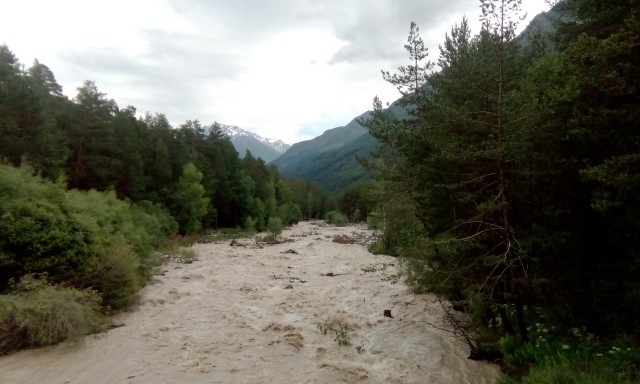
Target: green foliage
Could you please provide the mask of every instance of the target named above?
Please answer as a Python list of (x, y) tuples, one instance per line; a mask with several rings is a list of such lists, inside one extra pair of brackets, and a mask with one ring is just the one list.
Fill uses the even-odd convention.
[(177, 263), (186, 264), (190, 264), (197, 260), (197, 255), (194, 249), (183, 247), (175, 243), (173, 244), (169, 244), (161, 248), (157, 253), (164, 261), (169, 261)]
[(349, 329), (348, 324), (340, 321), (335, 320), (333, 321), (328, 321), (324, 323), (319, 323), (317, 326), (318, 329), (323, 335), (332, 334), (335, 336), (334, 341), (338, 343), (339, 346), (346, 346), (351, 345), (350, 339), (348, 333)]
[(336, 211), (331, 211), (326, 213), (325, 217), (325, 221), (329, 224), (339, 226), (345, 226), (349, 224), (349, 221), (346, 215)]
[(66, 191), (63, 182), (54, 183), (33, 175), (29, 167), (14, 168), (3, 164), (0, 168), (0, 226), (3, 236), (0, 240), (0, 286), (3, 290), (9, 287), (9, 279), (18, 279), (25, 274), (46, 273), (51, 282), (69, 284), (80, 289), (91, 288), (97, 290), (102, 296), (105, 305), (118, 309), (131, 304), (135, 294), (149, 274), (153, 263), (151, 256), (152, 249), (161, 243), (164, 238), (175, 230), (175, 222), (160, 207), (149, 204), (134, 206), (117, 198), (114, 192), (81, 191), (75, 190)]
[(243, 229), (252, 236), (256, 231), (256, 223), (254, 219), (250, 216), (247, 216), (244, 221), (243, 225)]
[(149, 234), (149, 244), (154, 248), (162, 244), (166, 239), (178, 232), (178, 225), (174, 218), (170, 214), (164, 206), (145, 200), (137, 203), (131, 206), (131, 211), (135, 225), (144, 229)]
[(62, 114), (60, 107), (60, 88), (48, 67), (36, 61), (33, 66), (26, 71), (6, 45), (0, 45), (0, 113), (0, 159), (5, 159), (15, 166), (22, 164), (25, 159), (36, 166), (45, 175), (54, 179), (61, 174), (68, 153), (64, 145), (67, 133), (61, 130), (58, 119)]
[[(416, 59), (396, 77), (385, 72), (385, 79), (400, 87), (411, 112), (408, 119), (398, 119), (376, 99), (371, 119), (363, 122), (382, 145), (367, 165), (376, 171), (373, 193), (377, 206), (369, 215), (369, 225), (384, 232), (374, 249), (402, 255), (409, 283), (418, 291), (428, 290), (443, 295), (458, 308), (469, 312), (478, 339), (468, 341), (475, 346), (501, 338), (506, 357), (517, 375), (526, 375), (522, 382), (637, 382), (638, 363), (633, 348), (619, 360), (602, 358), (625, 350), (623, 346), (593, 348), (593, 341), (577, 342), (558, 336), (551, 345), (533, 324), (541, 309), (551, 329), (568, 330), (584, 325), (599, 337), (613, 339), (630, 335), (637, 339), (640, 314), (638, 282), (640, 278), (639, 250), (636, 235), (640, 210), (638, 109), (640, 82), (638, 46), (640, 7), (623, 1), (610, 4), (588, 0), (567, 0), (559, 5), (576, 13), (557, 17), (565, 24), (560, 52), (546, 52), (541, 44), (522, 48), (514, 34), (520, 0), (498, 2), (481, 0), (483, 30), (473, 37), (465, 20), (452, 28), (440, 50), (439, 71), (420, 78)], [(407, 49), (420, 47), (412, 24)]]
[[(21, 169), (0, 165), (0, 292), (9, 289), (11, 279), (17, 280), (26, 274), (47, 273), (49, 282), (79, 289), (94, 289), (99, 293), (104, 306), (115, 309), (129, 305), (135, 300), (137, 292), (159, 261), (152, 251), (177, 231), (187, 233), (220, 226), (239, 227), (242, 219), (249, 216), (255, 218), (255, 229), (263, 230), (271, 218), (280, 217), (283, 225), (294, 224), (303, 214), (276, 168), (251, 158), (241, 161), (230, 142), (215, 124), (210, 128), (190, 119), (175, 130), (162, 113), (148, 114), (139, 119), (133, 106), (121, 108), (91, 81), (84, 81), (73, 100), (64, 96), (50, 69), (37, 61), (26, 70), (6, 45), (0, 45), (0, 158)], [(314, 210), (323, 212), (324, 207), (314, 202)]]
[(594, 210), (605, 215), (609, 215), (623, 208), (627, 209), (631, 208), (635, 208), (633, 199), (631, 197), (637, 195), (640, 184), (640, 153), (633, 153), (619, 156), (606, 160), (600, 165), (581, 170), (580, 173), (584, 180), (588, 182), (595, 182), (599, 184), (598, 188), (594, 189), (592, 201), (592, 206)]
[(605, 343), (577, 328), (571, 329), (568, 335), (562, 337), (538, 323), (533, 331), (534, 341), (527, 343), (522, 343), (514, 337), (505, 336), (500, 341), (500, 348), (503, 352), (505, 365), (510, 373), (511, 377), (503, 376), (499, 382), (505, 384), (519, 382), (530, 384), (557, 383), (621, 384), (636, 383), (640, 380), (640, 349), (624, 342)]
[(406, 195), (391, 192), (397, 187), (390, 184), (388, 184), (381, 188), (372, 189), (372, 194), (378, 202), (378, 206), (371, 211), (367, 219), (367, 227), (378, 232), (377, 241), (370, 247), (373, 253), (383, 253), (391, 255), (397, 255), (399, 254), (405, 240), (410, 239), (410, 235), (423, 228), (422, 224), (416, 217), (415, 208)]
[(301, 201), (295, 197), (299, 194), (298, 190), (294, 192), (292, 186), (298, 185), (285, 182), (274, 166), (267, 166), (262, 159), (256, 159), (248, 152), (242, 161), (245, 173), (254, 180), (252, 204), (250, 206), (250, 215), (255, 221), (255, 227), (257, 231), (262, 231), (265, 229), (272, 217), (277, 217), (282, 221), (282, 225), (291, 225), (296, 223), (302, 218)]
[(26, 275), (14, 286), (9, 294), (0, 295), (0, 324), (7, 322), (14, 322), (17, 326), (26, 326), (29, 345), (40, 346), (55, 344), (68, 339), (77, 339), (94, 331), (105, 321), (100, 312), (101, 297), (96, 291), (88, 289), (84, 290), (57, 287), (50, 284), (42, 277), (37, 279), (32, 275)]
[(257, 237), (256, 240), (258, 242), (269, 243), (273, 243), (277, 242), (277, 238), (272, 234), (274, 233), (269, 233), (269, 234), (262, 236)]
[[(101, 292), (105, 303), (114, 308), (121, 308), (132, 304), (136, 293), (143, 284), (145, 277), (149, 275), (152, 262), (150, 258), (153, 246), (159, 244), (160, 238), (152, 236), (142, 224), (155, 221), (141, 211), (136, 215), (127, 202), (118, 200), (114, 193), (101, 193), (93, 190), (84, 192), (72, 190), (67, 192), (67, 199), (69, 210), (74, 221), (88, 233), (91, 253), (84, 258), (82, 266), (75, 271), (73, 277), (65, 278), (79, 287), (92, 287)], [(156, 236), (160, 235), (161, 228), (149, 228), (156, 231)], [(148, 220), (136, 221), (135, 217)]]
[[(559, 318), (569, 317), (578, 324), (585, 324), (599, 335), (613, 335), (621, 331), (637, 334), (640, 307), (636, 304), (639, 292), (636, 284), (630, 283), (639, 279), (638, 247), (634, 232), (637, 222), (639, 204), (636, 191), (638, 187), (638, 117), (639, 61), (636, 48), (631, 48), (640, 34), (637, 21), (638, 5), (613, 3), (605, 5), (590, 1), (569, 1), (568, 6), (588, 22), (572, 26), (588, 33), (565, 40), (565, 51), (544, 58), (530, 71), (524, 84), (527, 97), (536, 99), (533, 112), (536, 116), (536, 134), (532, 143), (542, 152), (531, 160), (538, 172), (532, 174), (533, 195), (526, 198), (539, 209), (531, 210), (538, 225), (533, 228), (530, 248), (537, 251), (534, 257), (540, 262), (537, 271), (549, 284), (541, 284), (545, 302), (563, 303), (555, 308)], [(618, 15), (611, 18), (610, 11)]]
[(46, 272), (53, 276), (70, 278), (86, 257), (93, 255), (90, 245), (91, 240), (88, 236), (88, 231), (73, 219), (67, 208), (65, 188), (61, 183), (52, 183), (31, 175), (32, 170), (26, 166), (19, 169), (0, 164), (0, 231), (3, 235), (0, 241), (0, 275), (4, 277), (0, 283), (1, 290), (7, 288), (9, 278), (18, 278), (24, 274)]
[[(205, 127), (196, 120), (188, 120), (174, 130), (165, 115), (148, 113), (142, 118), (137, 118), (136, 109), (132, 106), (121, 108), (91, 81), (85, 81), (72, 101), (64, 96), (51, 71), (47, 66), (37, 61), (26, 70), (5, 44), (0, 49), (0, 153), (0, 159), (6, 159), (15, 167), (27, 162), (43, 177), (53, 180), (64, 174), (67, 187), (81, 190), (114, 191), (119, 199), (128, 199), (135, 202), (147, 201), (164, 206), (180, 223), (181, 232), (221, 226), (239, 226), (243, 217), (250, 215), (257, 218), (259, 212), (253, 212), (253, 198), (260, 198), (267, 209), (264, 219), (258, 226), (265, 226), (268, 216), (281, 214), (274, 207), (292, 202), (281, 185), (282, 181), (276, 169), (252, 158), (245, 162), (241, 161), (231, 142), (216, 125)], [(184, 166), (191, 162), (202, 174), (203, 197), (209, 200), (205, 216), (185, 212), (186, 196), (175, 196), (187, 192), (180, 182)], [(273, 187), (272, 199), (265, 197), (265, 188), (271, 182)]]
[(295, 179), (289, 179), (286, 182), (292, 196), (292, 203), (297, 206), (300, 211), (301, 216), (299, 217), (308, 220), (315, 218), (321, 218), (327, 210), (329, 195), (318, 185), (305, 180)]
[(198, 170), (193, 163), (187, 163), (183, 168), (182, 174), (174, 196), (175, 206), (179, 213), (176, 217), (181, 233), (192, 233), (199, 232), (202, 228), (201, 220), (207, 213), (209, 202), (209, 198), (205, 197), (205, 190), (202, 184), (203, 175)]
[(369, 214), (367, 218), (367, 228), (370, 230), (379, 231), (384, 229), (384, 216), (382, 210), (376, 209), (369, 213)]
[(272, 235), (275, 241), (277, 238), (281, 233), (283, 228), (282, 221), (280, 217), (270, 217), (268, 223), (267, 227), (269, 231)]
[[(87, 259), (82, 267), (82, 271), (69, 281), (79, 287), (88, 287), (96, 290), (101, 293), (104, 305), (114, 309), (122, 309), (132, 305), (137, 301), (136, 293), (143, 287), (145, 279), (151, 271), (144, 270), (144, 274), (140, 273), (143, 269), (140, 259), (130, 247), (123, 244), (103, 250), (100, 255)], [(151, 267), (151, 262), (146, 266)]]
[(266, 217), (268, 218), (272, 217), (276, 215), (276, 192), (274, 184), (272, 180), (269, 180), (264, 187), (264, 195), (262, 196), (262, 200), (264, 203), (264, 208)]
[(285, 203), (278, 206), (277, 212), (277, 216), (281, 218), (284, 225), (289, 226), (297, 223), (300, 221), (302, 214), (300, 210), (299, 206), (291, 203)]
[(346, 188), (341, 194), (338, 199), (338, 206), (341, 212), (348, 213), (349, 219), (353, 222), (357, 222), (366, 221), (373, 204), (372, 197), (372, 183), (356, 183)]
[(264, 231), (266, 222), (265, 218), (266, 214), (265, 213), (265, 208), (264, 204), (260, 198), (255, 198), (252, 205), (252, 209), (251, 209), (253, 217), (255, 217), (255, 227), (257, 231)]
[[(424, 75), (430, 64), (419, 63), (427, 55), (413, 24), (407, 44), (412, 63), (395, 76), (384, 72), (384, 78), (399, 88), (405, 97), (400, 101), (411, 106), (411, 118), (400, 120), (375, 99), (373, 117), (363, 123), (383, 145), (367, 164), (377, 171), (374, 195), (378, 205), (369, 216), (371, 226), (384, 231), (374, 250), (403, 255), (409, 281), (418, 290), (428, 290), (445, 296), (461, 309), (467, 309), (480, 327), (497, 318), (493, 329), (477, 332), (492, 339), (500, 335), (518, 335), (525, 345), (530, 335), (531, 308), (536, 304), (549, 309), (558, 325), (586, 323), (600, 334), (637, 333), (637, 309), (638, 249), (632, 233), (637, 226), (637, 118), (637, 8), (604, 39), (581, 37), (563, 53), (542, 58), (534, 67), (521, 57), (517, 43), (512, 40), (519, 1), (482, 1), (483, 31), (472, 37), (466, 21), (450, 30), (440, 51), (440, 72)], [(576, 0), (572, 3), (583, 9), (602, 9), (596, 2)], [(583, 19), (592, 23), (603, 16), (594, 13)], [(539, 58), (543, 54), (527, 52), (527, 58)]]

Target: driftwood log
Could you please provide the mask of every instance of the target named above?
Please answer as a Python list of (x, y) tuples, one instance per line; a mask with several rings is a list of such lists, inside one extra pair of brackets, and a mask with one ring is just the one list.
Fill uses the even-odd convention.
[(321, 276), (329, 277), (333, 277), (343, 275), (349, 274), (347, 273), (337, 273), (329, 272), (327, 273), (321, 273)]

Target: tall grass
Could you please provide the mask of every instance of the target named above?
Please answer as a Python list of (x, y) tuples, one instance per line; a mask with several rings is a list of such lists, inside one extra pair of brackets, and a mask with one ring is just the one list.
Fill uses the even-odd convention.
[(500, 342), (500, 347), (504, 354), (506, 368), (510, 376), (505, 375), (500, 379), (499, 384), (513, 384), (517, 383), (532, 384), (631, 384), (640, 382), (640, 348), (633, 346), (629, 341), (620, 341), (610, 342), (599, 340), (592, 335), (580, 329), (574, 328), (566, 335), (553, 334), (541, 324), (536, 324), (532, 330), (532, 341), (527, 343), (521, 343), (514, 337), (503, 337)]
[(77, 339), (93, 331), (103, 324), (105, 318), (101, 315), (100, 306), (102, 300), (99, 294), (93, 290), (81, 290), (53, 286), (43, 278), (36, 278), (32, 275), (27, 275), (14, 285), (13, 290), (8, 295), (0, 295), (0, 323), (14, 323), (27, 328), (27, 345), (40, 346), (55, 344), (67, 339)]

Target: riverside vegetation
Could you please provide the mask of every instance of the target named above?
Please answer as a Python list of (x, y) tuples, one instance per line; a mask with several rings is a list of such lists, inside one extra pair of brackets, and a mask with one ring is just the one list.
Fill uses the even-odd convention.
[(376, 98), (372, 117), (361, 121), (381, 143), (375, 155), (364, 162), (376, 175), (370, 186), (374, 208), (368, 213), (369, 223), (384, 232), (373, 251), (399, 255), (404, 264), (407, 278), (416, 291), (435, 292), (453, 304), (449, 316), (457, 335), (468, 343), (473, 357), (494, 360), (505, 369), (501, 383), (634, 383), (640, 381), (640, 248), (637, 240), (640, 212), (640, 3), (631, 1), (560, 0), (548, 14), (557, 32), (532, 33), (517, 38), (514, 32), (520, 15), (521, 0), (482, 0), (481, 31), (473, 36), (465, 18), (446, 34), (436, 62), (431, 61), (416, 24), (412, 23), (406, 45), (410, 61), (395, 74), (383, 70), (383, 77), (402, 93), (401, 102), (412, 116), (400, 120)]

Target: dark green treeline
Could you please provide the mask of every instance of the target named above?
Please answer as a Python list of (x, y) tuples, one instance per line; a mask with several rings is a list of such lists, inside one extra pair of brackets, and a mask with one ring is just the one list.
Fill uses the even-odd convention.
[(482, 1), (482, 32), (472, 35), (466, 21), (454, 26), (446, 35), (438, 58), (432, 62), (414, 23), (406, 46), (411, 62), (396, 74), (383, 72), (384, 79), (397, 86), (413, 115), (409, 120), (397, 119), (376, 99), (374, 117), (364, 123), (383, 146), (367, 164), (376, 170), (375, 199), (378, 207), (369, 215), (385, 224), (380, 249), (403, 256), (407, 262), (409, 279), (418, 289), (436, 292), (450, 299), (457, 308), (468, 310), (481, 330), (478, 342), (511, 336), (523, 343), (538, 337), (535, 325), (544, 324), (565, 336), (573, 329), (585, 329), (599, 337), (640, 339), (640, 248), (638, 240), (640, 225), (640, 4), (636, 1), (566, 0), (558, 3), (553, 10), (565, 16), (558, 18), (556, 42), (531, 37), (525, 46), (515, 36), (520, 1)]
[[(271, 216), (280, 216), (284, 224), (290, 224), (302, 218), (321, 217), (328, 196), (322, 191), (313, 192), (314, 198), (324, 199), (319, 202), (309, 202), (310, 189), (317, 188), (301, 181), (286, 182), (275, 168), (248, 154), (242, 161), (230, 142), (215, 125), (205, 127), (195, 119), (172, 128), (165, 115), (158, 113), (138, 117), (133, 106), (121, 108), (90, 80), (77, 89), (77, 95), (72, 99), (65, 97), (50, 68), (36, 60), (27, 70), (5, 45), (0, 47), (0, 157), (16, 167), (26, 161), (40, 175), (51, 180), (64, 177), (69, 189), (114, 191), (117, 197), (135, 202), (148, 201), (163, 205), (178, 221), (180, 232), (185, 233), (207, 228), (241, 226), (249, 216), (258, 230), (262, 230)], [(197, 190), (199, 185), (203, 189), (199, 196)], [(199, 204), (193, 201), (194, 196), (199, 198)]]

